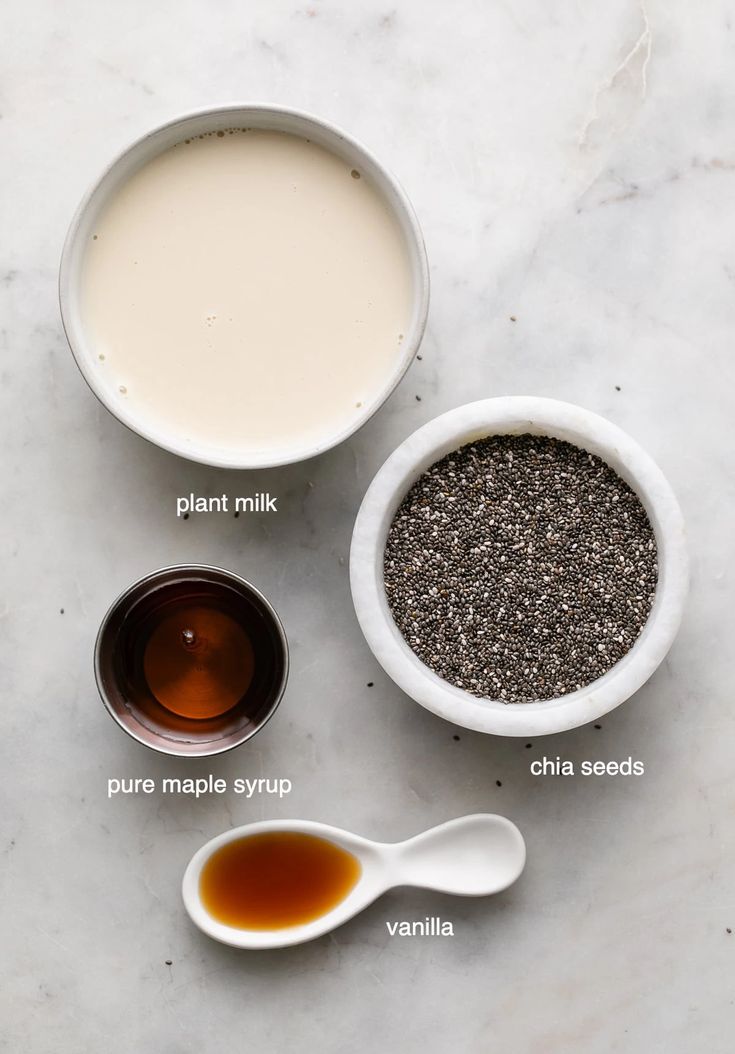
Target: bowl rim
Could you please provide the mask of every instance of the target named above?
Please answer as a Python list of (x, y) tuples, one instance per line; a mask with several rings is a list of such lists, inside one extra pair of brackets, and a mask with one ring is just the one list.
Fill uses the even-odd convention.
[[(271, 719), (280, 705), (287, 688), (290, 671), (290, 655), (287, 634), (277, 611), (265, 595), (247, 579), (233, 571), (216, 565), (197, 563), (180, 563), (160, 567), (138, 578), (118, 594), (109, 606), (101, 621), (95, 640), (93, 656), (93, 664), (96, 687), (101, 700), (108, 714), (123, 731), (137, 742), (156, 753), (184, 759), (212, 757), (226, 753), (243, 744), (260, 732)], [(150, 582), (176, 572), (189, 573), (195, 576), (213, 572), (223, 576), (239, 587), (256, 596), (271, 619), (283, 652), (283, 673), (271, 706), (259, 724), (245, 732), (242, 736), (213, 749), (183, 751), (176, 748), (176, 741), (172, 739), (170, 748), (151, 742), (125, 721), (113, 706), (105, 689), (101, 665), (101, 654), (103, 638), (111, 620), (121, 606), (134, 591)]]
[[(674, 492), (658, 466), (636, 441), (607, 419), (572, 403), (532, 396), (508, 396), (471, 402), (439, 415), (408, 437), (387, 459), (368, 488), (356, 518), (350, 553), (350, 582), (357, 619), (368, 644), (378, 662), (401, 689), (428, 710), (460, 726), (495, 735), (516, 737), (563, 732), (590, 722), (614, 709), (638, 690), (662, 662), (676, 636), (683, 614), (688, 588), (688, 564), (684, 520)], [(602, 458), (633, 488), (644, 506), (654, 529), (658, 552), (659, 576), (653, 605), (644, 628), (631, 649), (608, 672), (584, 688), (561, 697), (534, 703), (511, 704), (496, 700), (479, 699), (441, 679), (410, 650), (390, 614), (382, 582), (383, 554), (388, 529), (398, 506), (412, 484), (431, 464), (465, 444), (493, 434), (525, 434), (551, 435), (582, 447)]]
[[(68, 344), (81, 375), (96, 398), (126, 428), (156, 446), (185, 459), (214, 467), (243, 470), (279, 467), (313, 458), (340, 444), (364, 426), (392, 394), (413, 361), (424, 336), (430, 300), (430, 275), (424, 237), (414, 208), (400, 181), (362, 142), (328, 120), (304, 110), (268, 102), (254, 101), (210, 105), (183, 112), (150, 128), (117, 153), (83, 194), (69, 225), (62, 250), (58, 276), (58, 295), (62, 325)], [(187, 125), (206, 121), (214, 124), (237, 116), (237, 120), (263, 122), (273, 118), (273, 131), (285, 131), (277, 122), (293, 122), (292, 135), (306, 134), (307, 129), (329, 141), (335, 151), (338, 144), (369, 170), (374, 186), (403, 230), (413, 281), (412, 316), (391, 373), (375, 398), (367, 404), (353, 423), (326, 439), (273, 452), (240, 454), (223, 448), (199, 446), (166, 435), (165, 425), (160, 432), (142, 415), (138, 419), (132, 407), (115, 402), (92, 368), (92, 357), (84, 351), (87, 345), (78, 311), (77, 276), (83, 258), (82, 237), (84, 225), (91, 213), (101, 209), (117, 189), (116, 174), (128, 164), (145, 163), (167, 148), (159, 142), (180, 125), (183, 139)], [(259, 128), (272, 127), (260, 122)]]

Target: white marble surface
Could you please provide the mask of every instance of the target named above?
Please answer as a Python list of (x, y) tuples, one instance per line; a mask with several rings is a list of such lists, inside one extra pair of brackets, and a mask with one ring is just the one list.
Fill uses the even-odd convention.
[[(105, 2), (10, 0), (4, 5), (0, 137), (2, 141), (2, 598), (4, 721), (0, 743), (2, 890), (0, 1049), (27, 1054), (194, 1054), (227, 1050), (361, 1052), (723, 1053), (732, 1049), (735, 928), (732, 739), (732, 430), (735, 310), (735, 41), (728, 4), (676, 0), (399, 2), (314, 0)], [(84, 186), (116, 150), (157, 121), (201, 104), (255, 98), (313, 109), (360, 136), (404, 181), (423, 223), (432, 265), (433, 301), (423, 355), (380, 415), (347, 445), (309, 464), (246, 477), (187, 464), (130, 435), (94, 402), (65, 347), (56, 305), (56, 268), (65, 227)], [(694, 577), (685, 625), (665, 665), (638, 695), (602, 722), (531, 746), (456, 730), (401, 696), (374, 663), (353, 617), (345, 564), (354, 515), (371, 476), (396, 443), (435, 414), (472, 398), (505, 393), (548, 395), (578, 402), (622, 425), (656, 457), (679, 494), (690, 528)], [(179, 877), (193, 849), (229, 824), (269, 815), (314, 817), (388, 840), (475, 809), (504, 812), (527, 836), (530, 863), (520, 883), (498, 898), (473, 902), (408, 892), (393, 894), (329, 938), (291, 951), (248, 955), (217, 946), (191, 928), (179, 901)], [(91, 649), (99, 619), (113, 596), (135, 577), (161, 564), (192, 559), (221, 563), (254, 579), (282, 612), (292, 643), (293, 677), (281, 710), (258, 739), (221, 760), (191, 764), (156, 757), (123, 736), (104, 713), (92, 682)], [(107, 776), (209, 773), (290, 777), (295, 791), (283, 803), (104, 797)], [(278, 517), (174, 519), (174, 497), (181, 492), (246, 492), (256, 486), (281, 495)], [(544, 752), (571, 758), (642, 759), (647, 773), (639, 779), (537, 779), (528, 762)], [(436, 913), (455, 922), (454, 939), (390, 939), (384, 921)]]

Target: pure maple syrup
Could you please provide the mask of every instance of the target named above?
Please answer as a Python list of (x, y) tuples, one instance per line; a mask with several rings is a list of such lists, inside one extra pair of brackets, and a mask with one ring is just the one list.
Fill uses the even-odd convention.
[(254, 930), (274, 930), (305, 924), (328, 913), (346, 898), (361, 876), (361, 865), (354, 855), (326, 839), (301, 832), (273, 831), (243, 837), (227, 843), (211, 855), (201, 871), (199, 890), (204, 907), (214, 919), (234, 928)]
[(281, 625), (271, 606), (249, 583), (222, 569), (192, 565), (162, 569), (137, 583), (117, 600), (103, 622), (97, 642), (96, 669), (101, 696), (114, 718), (136, 738), (164, 752), (200, 755), (215, 753), (241, 742), (265, 723), (279, 701), (285, 685), (288, 664), (287, 647)]
[(170, 612), (163, 611), (148, 630), (142, 657), (142, 669), (148, 688), (159, 703), (174, 714), (196, 720), (218, 717), (230, 710), (244, 697), (252, 680), (254, 669), (253, 645), (246, 627), (234, 614), (224, 608), (211, 597), (204, 596), (175, 604)]

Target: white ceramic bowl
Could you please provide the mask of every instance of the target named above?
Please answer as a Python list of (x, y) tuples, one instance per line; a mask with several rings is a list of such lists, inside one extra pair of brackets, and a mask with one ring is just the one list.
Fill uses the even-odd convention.
[[(300, 111), (260, 104), (226, 106), (192, 112), (159, 126), (129, 146), (106, 169), (84, 197), (70, 225), (62, 255), (59, 280), (61, 314), (66, 335), (78, 367), (93, 392), (113, 415), (135, 432), (163, 448), (188, 459), (220, 467), (243, 469), (270, 467), (307, 459), (335, 446), (359, 429), (381, 406), (401, 380), (417, 351), (425, 328), (429, 297), (429, 272), (422, 234), (411, 203), (399, 183), (364, 146), (330, 123)], [(382, 389), (372, 401), (366, 402), (361, 413), (348, 427), (315, 444), (311, 441), (288, 447), (284, 452), (240, 452), (209, 445), (184, 443), (140, 413), (132, 401), (123, 403), (116, 395), (114, 383), (96, 367), (97, 353), (87, 334), (80, 311), (80, 279), (85, 249), (102, 209), (131, 175), (154, 157), (186, 138), (235, 126), (289, 133), (308, 138), (361, 170), (383, 196), (403, 232), (411, 269), (414, 293), (411, 318), (391, 373), (387, 374)]]
[[(441, 415), (411, 435), (385, 462), (366, 493), (354, 527), (350, 560), (351, 587), (357, 617), (370, 648), (386, 672), (408, 695), (436, 714), (462, 727), (497, 735), (528, 736), (562, 732), (594, 720), (609, 712), (637, 691), (658, 667), (672, 644), (681, 621), (688, 587), (688, 564), (683, 517), (670, 485), (648, 454), (624, 432), (605, 419), (575, 405), (549, 399), (529, 397), (506, 397), (473, 402)], [(647, 623), (631, 650), (607, 673), (583, 689), (555, 699), (525, 704), (510, 704), (475, 697), (441, 679), (419, 659), (404, 640), (390, 613), (383, 585), (383, 556), (387, 534), (398, 506), (415, 480), (436, 461), (467, 443), (491, 434), (525, 434), (548, 435), (584, 448), (610, 465), (637, 492), (654, 529), (658, 551), (659, 576), (654, 601)]]

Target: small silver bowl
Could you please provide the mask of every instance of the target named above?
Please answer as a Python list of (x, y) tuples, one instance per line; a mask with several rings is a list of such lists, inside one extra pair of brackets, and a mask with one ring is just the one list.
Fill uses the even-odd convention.
[[(102, 621), (95, 645), (95, 675), (100, 696), (110, 715), (124, 731), (139, 742), (159, 752), (173, 756), (204, 757), (223, 753), (250, 739), (266, 724), (280, 703), (288, 681), (289, 655), (287, 637), (276, 611), (262, 593), (249, 582), (228, 570), (206, 565), (176, 565), (157, 570), (134, 583), (115, 600)], [(162, 705), (150, 689), (144, 670), (144, 648), (149, 628), (161, 614), (175, 611), (178, 604), (201, 602), (216, 604), (220, 610), (230, 611), (244, 627), (253, 649), (253, 676), (238, 703), (219, 715), (203, 719), (181, 716)]]

